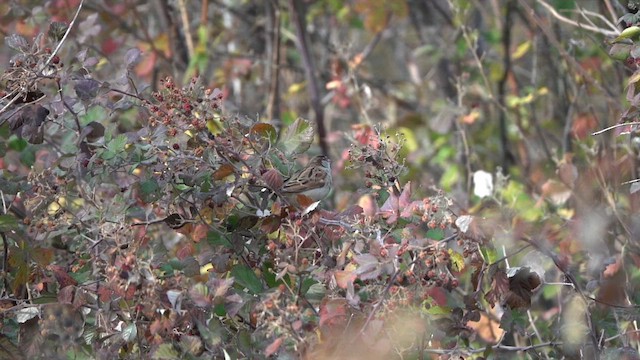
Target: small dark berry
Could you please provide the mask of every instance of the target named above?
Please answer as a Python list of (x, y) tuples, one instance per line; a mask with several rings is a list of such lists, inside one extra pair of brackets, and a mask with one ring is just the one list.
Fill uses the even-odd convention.
[(172, 147), (173, 147), (174, 150), (178, 150), (180, 149), (180, 145), (176, 143), (174, 143)]

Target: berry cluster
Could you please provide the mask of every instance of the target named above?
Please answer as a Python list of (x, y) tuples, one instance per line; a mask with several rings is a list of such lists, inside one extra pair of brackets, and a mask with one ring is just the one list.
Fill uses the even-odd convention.
[[(162, 81), (162, 89), (154, 93), (153, 97), (157, 102), (153, 104), (149, 102), (146, 104), (151, 114), (149, 121), (149, 125), (154, 127), (160, 124), (167, 126), (167, 132), (169, 136), (173, 137), (179, 132), (183, 132), (189, 130), (194, 130), (199, 132), (207, 128), (207, 122), (217, 119), (222, 120), (220, 113), (223, 96), (219, 89), (210, 89), (200, 85), (196, 77), (192, 78), (188, 87), (181, 88), (177, 87), (173, 79), (168, 77)], [(173, 149), (179, 149), (179, 144), (172, 144)]]

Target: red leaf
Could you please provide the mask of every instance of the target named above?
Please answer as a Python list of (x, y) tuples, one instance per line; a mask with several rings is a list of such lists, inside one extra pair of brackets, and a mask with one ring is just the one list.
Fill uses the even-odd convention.
[(194, 255), (195, 249), (193, 243), (186, 243), (185, 245), (178, 249), (177, 253), (176, 251), (176, 256), (179, 260), (183, 260), (188, 257)]
[(284, 338), (280, 337), (276, 339), (266, 348), (265, 347), (264, 354), (267, 358), (268, 357), (276, 353), (283, 342)]
[(194, 227), (194, 228), (190, 235), (191, 238), (195, 243), (199, 243), (201, 240), (206, 239), (208, 231), (208, 226), (205, 224), (199, 224)]

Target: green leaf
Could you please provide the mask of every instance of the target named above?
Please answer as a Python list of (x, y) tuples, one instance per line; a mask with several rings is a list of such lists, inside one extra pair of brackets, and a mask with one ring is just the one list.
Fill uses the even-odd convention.
[(125, 342), (130, 343), (136, 339), (137, 335), (137, 327), (135, 323), (131, 323), (124, 328), (121, 333), (122, 338)]
[(207, 235), (207, 241), (210, 245), (215, 246), (222, 246), (230, 249), (234, 248), (230, 241), (226, 239), (223, 235), (217, 232), (213, 231), (209, 231)]
[(427, 231), (426, 236), (431, 239), (436, 240), (438, 241), (443, 239), (444, 237), (444, 230), (443, 230), (439, 228), (434, 228), (436, 229), (431, 229)]
[(224, 328), (219, 319), (214, 317), (209, 321), (208, 326), (204, 322), (197, 321), (197, 328), (200, 335), (205, 342), (210, 347), (220, 346), (223, 340)]
[(640, 27), (638, 26), (630, 26), (621, 32), (619, 36), (615, 38), (612, 42), (614, 44), (626, 39), (633, 39), (631, 40), (637, 39), (640, 35)]
[(120, 134), (115, 138), (110, 141), (106, 144), (107, 150), (111, 152), (116, 153), (124, 151), (125, 146), (127, 143), (127, 136), (123, 134)]
[(263, 288), (262, 282), (260, 280), (256, 275), (252, 269), (245, 265), (237, 265), (231, 269), (231, 274), (234, 278), (236, 283), (247, 289), (254, 294), (258, 294), (262, 292)]
[(465, 266), (465, 262), (464, 258), (461, 254), (457, 252), (452, 249), (449, 249), (449, 253), (451, 258), (451, 262), (454, 271), (461, 271), (463, 270)]
[(159, 346), (157, 350), (153, 353), (152, 359), (165, 360), (170, 360), (179, 359), (179, 354), (172, 344), (168, 343), (164, 343)]
[(628, 44), (613, 44), (609, 50), (609, 56), (616, 60), (623, 61), (627, 60), (631, 54), (631, 51), (632, 45)]
[(155, 200), (158, 196), (157, 192), (161, 189), (155, 179), (150, 179), (140, 182), (139, 184), (141, 195), (144, 201), (149, 202)]
[(310, 301), (320, 301), (325, 297), (326, 291), (326, 290), (325, 286), (321, 283), (316, 282), (312, 285), (311, 285), (306, 293), (306, 298)]
[(309, 148), (313, 141), (315, 130), (309, 121), (298, 117), (292, 124), (283, 129), (280, 139), (280, 145), (286, 156), (304, 153)]
[(428, 309), (426, 309), (426, 313), (427, 313), (431, 315), (450, 315), (452, 311), (451, 308), (444, 306), (433, 306)]
[(28, 146), (28, 142), (25, 139), (17, 137), (12, 137), (8, 142), (8, 148), (12, 150), (18, 151), (22, 151), (23, 150)]
[(185, 184), (175, 184), (174, 186), (178, 191), (183, 192), (192, 189), (192, 187)]
[(450, 164), (446, 168), (445, 173), (441, 177), (440, 181), (440, 185), (443, 189), (448, 190), (452, 189), (455, 184), (459, 183), (461, 175), (459, 168)]
[(11, 215), (0, 215), (0, 232), (8, 232), (13, 230), (17, 230), (19, 225), (17, 218)]
[(481, 248), (480, 246), (481, 254), (485, 262), (490, 265), (495, 263), (499, 258), (499, 257), (496, 250), (485, 246), (482, 246)]

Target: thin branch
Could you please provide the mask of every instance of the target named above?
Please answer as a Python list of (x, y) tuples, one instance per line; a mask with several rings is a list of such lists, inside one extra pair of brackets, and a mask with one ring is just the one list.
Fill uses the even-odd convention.
[(270, 85), (269, 90), (269, 95), (266, 112), (268, 120), (279, 119), (280, 117), (280, 66), (281, 24), (281, 13), (277, 0), (266, 1), (267, 17), (270, 28), (267, 46), (269, 55), (270, 63), (267, 69), (267, 79)]
[(80, 4), (79, 4), (75, 14), (68, 27), (64, 35), (50, 55), (46, 62), (45, 62), (40, 70), (40, 72), (48, 66), (54, 57), (60, 49), (68, 36), (75, 23), (84, 3), (84, 0), (81, 0)]
[(192, 59), (195, 53), (195, 49), (193, 41), (193, 37), (190, 30), (189, 26), (190, 22), (186, 5), (185, 0), (179, 0), (178, 5), (180, 12), (182, 23), (182, 27), (184, 34), (184, 36), (188, 53), (189, 59)]
[(592, 136), (599, 135), (603, 133), (619, 127), (621, 127), (633, 125), (640, 125), (640, 122), (626, 122), (628, 123), (617, 124), (598, 131), (591, 134)]
[[(554, 347), (563, 345), (563, 342), (548, 342), (544, 343), (525, 346), (520, 347), (518, 346), (510, 346), (498, 344), (490, 347), (493, 350), (509, 352), (520, 352), (533, 350), (545, 347)], [(454, 353), (473, 354), (482, 353), (488, 350), (487, 348), (473, 349), (458, 349), (424, 349), (425, 352), (430, 353), (437, 354), (446, 355)]]
[(311, 102), (315, 115), (316, 128), (319, 139), (319, 144), (323, 154), (328, 155), (328, 147), (326, 141), (326, 131), (324, 123), (324, 110), (320, 94), (320, 89), (316, 73), (315, 66), (312, 59), (307, 41), (307, 36), (304, 18), (305, 14), (301, 7), (305, 5), (300, 2), (295, 0), (289, 0), (289, 5), (291, 18), (296, 30), (297, 39), (296, 44), (302, 56), (306, 77), (308, 82), (307, 86)]
[(619, 35), (620, 31), (612, 31), (584, 24), (570, 19), (565, 17), (557, 12), (553, 7), (553, 6), (547, 3), (543, 0), (537, 0), (537, 2), (548, 10), (554, 17), (560, 21), (579, 28), (601, 34), (610, 37), (614, 37)]

